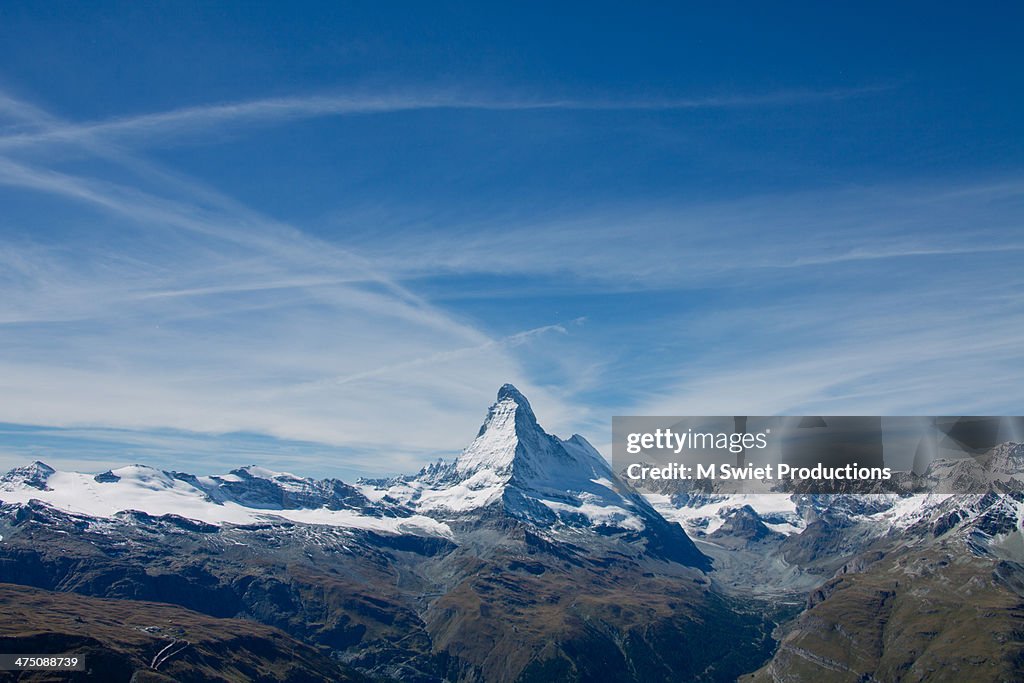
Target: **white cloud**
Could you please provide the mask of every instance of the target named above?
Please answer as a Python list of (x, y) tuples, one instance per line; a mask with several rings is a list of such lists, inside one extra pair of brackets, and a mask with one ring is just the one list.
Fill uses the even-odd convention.
[[(962, 183), (936, 181), (752, 197), (727, 202), (633, 207), (601, 206), (566, 215), (506, 214), (481, 208), (479, 220), (420, 221), (398, 206), (393, 216), (361, 214), (373, 237), (346, 245), (315, 238), (297, 227), (268, 218), (192, 178), (180, 176), (137, 155), (134, 148), (228, 125), (420, 107), (568, 108), (758, 106), (757, 98), (666, 103), (489, 102), (439, 95), (425, 98), (297, 98), (205, 107), (84, 124), (63, 122), (17, 100), (0, 100), (0, 108), (24, 130), (0, 138), (0, 183), (73, 212), (71, 229), (53, 228), (35, 238), (27, 228), (0, 247), (0, 421), (70, 427), (115, 427), (149, 432), (166, 428), (209, 433), (248, 432), (354, 449), (345, 455), (354, 468), (380, 472), (411, 469), (427, 452), (456, 450), (469, 442), (499, 384), (513, 380), (530, 396), (545, 427), (563, 434), (575, 428), (592, 437), (606, 425), (606, 412), (646, 414), (997, 412), (1022, 401), (1020, 277), (1005, 252), (1019, 252), (1020, 178)], [(751, 301), (689, 311), (628, 305), (629, 324), (602, 333), (626, 338), (612, 358), (591, 330), (548, 319), (498, 337), (421, 296), (416, 279), (437, 276), (505, 275), (521, 294), (530, 287), (575, 293), (728, 290), (749, 295)], [(75, 172), (48, 165), (49, 143), (72, 144), (120, 169), (117, 174)], [(551, 359), (573, 383), (560, 389), (533, 380), (524, 361), (534, 356)], [(457, 279), (443, 297), (480, 296)], [(661, 359), (648, 358), (647, 342), (674, 345)], [(603, 389), (603, 403), (591, 403), (584, 389)], [(225, 468), (241, 464), (232, 450), (222, 455)], [(766, 284), (785, 291), (774, 295), (758, 289)]]
[[(498, 385), (518, 381), (553, 416), (567, 416), (557, 397), (529, 384), (512, 349), (555, 329), (550, 327), (496, 339), (425, 301), (364, 258), (250, 210), (187, 178), (170, 186), (171, 195), (0, 158), (0, 183), (40, 192), (91, 210), (77, 213), (72, 231), (55, 229), (43, 237), (8, 241), (0, 250), (5, 296), (0, 302), (3, 354), (0, 363), (0, 421), (65, 427), (94, 426), (140, 429), (168, 428), (215, 433), (242, 431), (348, 447), (380, 457), (379, 469), (387, 471), (411, 454), (460, 448), (470, 440)], [(163, 170), (113, 151), (107, 157), (159, 178)]]
[(0, 151), (48, 144), (94, 144), (104, 141), (128, 142), (136, 146), (156, 146), (165, 140), (222, 130), (225, 126), (268, 125), (313, 118), (441, 109), (512, 111), (566, 110), (573, 111), (655, 111), (721, 109), (784, 106), (867, 96), (886, 90), (889, 85), (819, 90), (793, 90), (687, 98), (639, 99), (596, 99), (509, 97), (482, 96), (456, 89), (412, 92), (332, 94), (271, 98), (187, 107), (168, 111), (121, 117), (87, 123), (59, 123), (36, 108), (0, 94), (0, 110), (22, 117), (31, 117), (43, 124), (35, 130), (0, 136)]
[(1021, 218), (1018, 203), (1024, 195), (1024, 180), (1019, 177), (995, 180), (906, 182), (870, 187), (853, 187), (751, 196), (723, 201), (629, 206), (600, 204), (562, 215), (488, 212), (474, 220), (417, 222), (406, 217), (384, 216), (369, 219), (392, 225), (400, 239), (385, 249), (371, 239), (356, 245), (395, 277), (416, 278), (438, 273), (563, 276), (555, 286), (626, 290), (704, 287), (743, 278), (775, 279), (800, 277), (792, 271), (902, 259), (995, 254), (1024, 251), (1018, 228)]

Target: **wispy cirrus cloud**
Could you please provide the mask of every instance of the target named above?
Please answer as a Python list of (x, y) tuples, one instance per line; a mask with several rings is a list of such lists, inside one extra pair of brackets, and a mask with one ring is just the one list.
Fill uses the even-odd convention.
[[(307, 464), (332, 452), (360, 473), (400, 471), (430, 454), (464, 446), (500, 382), (522, 383), (548, 427), (600, 435), (611, 413), (848, 412), (995, 411), (1022, 399), (1022, 360), (1012, 341), (1024, 333), (1017, 266), (1023, 185), (1019, 177), (917, 180), (757, 194), (717, 201), (588, 199), (563, 210), (526, 206), (511, 212), (486, 203), (459, 205), (438, 218), (401, 204), (342, 215), (362, 228), (320, 239), (288, 221), (268, 217), (203, 181), (178, 173), (143, 156), (142, 149), (229, 126), (290, 125), (316, 117), (453, 108), (562, 110), (766, 107), (870, 95), (870, 90), (667, 101), (482, 100), (451, 95), (257, 100), (83, 123), (67, 122), (15, 100), (4, 109), (17, 128), (0, 137), (0, 184), (66, 218), (68, 228), (32, 232), (33, 213), (22, 213), (0, 249), (0, 278), (8, 295), (0, 302), (0, 420), (61, 427), (135, 434), (163, 459), (176, 447), (160, 430), (208, 434), (257, 434), (294, 448), (288, 458)], [(94, 167), (53, 162), (59, 145), (70, 145), (106, 163)], [(247, 452), (270, 466), (274, 451), (243, 442), (226, 450), (225, 460)], [(582, 315), (580, 300), (598, 312), (586, 327), (564, 322)], [(620, 296), (612, 311), (605, 296)]]
[[(739, 94), (685, 98), (616, 99), (612, 98), (547, 98), (483, 96), (453, 90), (416, 93), (311, 95), (271, 98), (187, 107), (166, 111), (114, 118), (86, 123), (56, 124), (51, 118), (35, 130), (0, 136), (0, 151), (50, 144), (87, 144), (106, 140), (148, 146), (183, 135), (194, 135), (221, 129), (225, 126), (243, 126), (281, 124), (306, 119), (433, 110), (465, 110), (519, 112), (542, 111), (680, 111), (776, 107), (836, 101), (876, 94), (892, 88), (892, 85), (818, 90), (795, 89), (753, 94)], [(9, 98), (0, 102), (0, 108), (26, 115), (39, 112)]]
[[(904, 260), (901, 269), (929, 269), (943, 257), (999, 256), (1024, 250), (1016, 231), (1022, 219), (1019, 203), (1024, 196), (1024, 179), (999, 177), (995, 179), (903, 181), (874, 186), (824, 188), (808, 191), (755, 195), (715, 202), (659, 202), (654, 205), (600, 204), (567, 213), (504, 214), (483, 212), (467, 219), (426, 222), (390, 215), (363, 218), (388, 226), (390, 220), (399, 239), (384, 246), (369, 239), (353, 245), (397, 278), (422, 278), (438, 274), (559, 276), (554, 289), (654, 290), (677, 287), (701, 287), (729, 282), (822, 276), (825, 267), (835, 266), (834, 275), (875, 262)], [(445, 292), (445, 296), (460, 297), (459, 291)]]
[[(1024, 352), (1019, 343), (1022, 331), (1021, 307), (977, 299), (973, 313), (966, 313), (952, 302), (953, 290), (932, 295), (917, 290), (917, 306), (894, 294), (859, 302), (850, 297), (837, 300), (809, 293), (806, 302), (746, 311), (748, 325), (773, 341), (755, 357), (743, 354), (739, 346), (733, 345), (717, 358), (707, 358), (673, 374), (676, 379), (651, 392), (634, 407), (642, 414), (868, 414), (873, 415), (1012, 414), (1022, 395), (1020, 387), (1024, 379)], [(794, 342), (793, 336), (804, 336), (809, 343)]]
[[(66, 202), (75, 229), (34, 239), (30, 228), (15, 230), (0, 248), (0, 275), (8, 295), (0, 303), (4, 356), (0, 366), (0, 420), (21, 424), (137, 430), (169, 429), (218, 434), (242, 432), (322, 446), (345, 454), (348, 472), (395, 471), (400, 460), (464, 446), (497, 386), (509, 380), (531, 385), (511, 349), (549, 331), (544, 328), (496, 338), (423, 299), (366, 258), (252, 210), (189, 178), (160, 187), (171, 192), (144, 189), (154, 177), (162, 181), (165, 170), (119, 149), (100, 148), (95, 152), (146, 176), (139, 185), (44, 167), (41, 163), (0, 159), (0, 184)], [(558, 396), (535, 387), (536, 401), (551, 404), (550, 415), (566, 417)], [(378, 467), (360, 470), (372, 453)], [(53, 125), (48, 115), (35, 123)], [(321, 380), (345, 376), (345, 382)]]

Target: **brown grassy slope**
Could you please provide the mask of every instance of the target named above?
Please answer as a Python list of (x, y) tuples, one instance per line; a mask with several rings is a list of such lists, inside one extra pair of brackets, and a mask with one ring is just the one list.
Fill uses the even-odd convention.
[[(687, 574), (668, 564), (651, 563), (645, 568), (625, 565), (612, 568), (567, 566), (539, 562), (539, 556), (498, 555), (478, 564), (456, 585), (433, 603), (424, 616), (436, 647), (448, 652), (457, 661), (472, 663), (481, 679), (489, 681), (733, 681), (741, 672), (750, 670), (769, 656), (768, 627), (759, 616), (741, 617), (707, 591), (706, 582), (696, 573)], [(468, 671), (456, 671), (455, 677), (471, 679)], [(661, 575), (658, 569), (677, 573)], [(743, 643), (736, 648), (734, 638)]]
[[(276, 629), (246, 620), (213, 618), (179, 607), (160, 603), (96, 598), (0, 583), (0, 653), (35, 654), (82, 653), (89, 671), (56, 675), (0, 673), (0, 680), (34, 680), (157, 681), (285, 681), (292, 683), (365, 680), (314, 649), (295, 640)], [(171, 641), (189, 641), (187, 646), (154, 671), (149, 667), (154, 656)]]
[(949, 547), (908, 554), (878, 562), (862, 573), (842, 575), (826, 583), (811, 599), (813, 606), (800, 617), (784, 637), (773, 659), (758, 671), (741, 679), (745, 683), (778, 683), (790, 681), (855, 682), (1024, 681), (1024, 600), (995, 577), (996, 562), (967, 555), (961, 549)]

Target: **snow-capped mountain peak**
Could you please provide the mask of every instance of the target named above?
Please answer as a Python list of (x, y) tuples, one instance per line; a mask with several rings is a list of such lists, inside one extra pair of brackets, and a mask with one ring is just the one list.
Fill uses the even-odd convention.
[(14, 468), (0, 477), (0, 488), (10, 488), (19, 485), (44, 491), (49, 490), (47, 484), (49, 477), (55, 473), (54, 469), (48, 465), (37, 460), (26, 466)]
[(543, 433), (527, 400), (513, 385), (505, 384), (499, 391), (496, 402), (489, 408), (487, 416), (475, 439), (455, 461), (455, 470), (465, 478), (482, 469), (487, 469), (499, 475), (510, 475), (522, 441), (537, 443), (539, 435)]
[(464, 530), (514, 520), (553, 535), (570, 534), (576, 544), (585, 536), (596, 542), (616, 544), (616, 539), (641, 540), (646, 551), (693, 566), (707, 567), (707, 561), (678, 526), (667, 523), (643, 497), (622, 482), (601, 455), (580, 435), (564, 440), (543, 431), (527, 399), (513, 385), (502, 386), (475, 439), (455, 461), (433, 464), (416, 475), (392, 480), (363, 482), (357, 487), (335, 479), (310, 479), (253, 466), (235, 469), (225, 474), (200, 476), (139, 465), (116, 468), (97, 475), (58, 471), (40, 463), (14, 470), (0, 479), (0, 503), (19, 505), (39, 503), (71, 513), (108, 519), (133, 509), (154, 516), (172, 515), (215, 524), (241, 525), (274, 519), (409, 534), (450, 537), (454, 523)]
[(576, 435), (566, 442), (545, 432), (539, 423), (526, 397), (511, 384), (505, 384), (499, 390), (496, 401), (490, 408), (483, 424), (474, 440), (455, 461), (454, 469), (459, 479), (466, 480), (486, 470), (486, 479), (499, 479), (526, 486), (566, 474), (569, 469), (575, 474), (584, 469), (590, 477), (606, 477), (611, 471), (601, 456), (583, 438)]
[[(457, 515), (497, 506), (513, 517), (541, 526), (598, 527), (640, 531), (657, 515), (644, 500), (621, 483), (603, 457), (579, 434), (563, 440), (544, 431), (525, 396), (510, 384), (502, 386), (475, 439), (453, 462), (431, 465), (415, 477), (383, 483), (387, 496), (426, 514)], [(366, 491), (371, 497), (380, 496), (380, 487), (375, 493)]]

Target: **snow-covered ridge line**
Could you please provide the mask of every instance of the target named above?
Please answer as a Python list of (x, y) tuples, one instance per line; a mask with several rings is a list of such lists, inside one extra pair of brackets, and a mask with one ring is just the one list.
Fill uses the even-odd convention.
[[(364, 499), (353, 489), (335, 480), (308, 480), (259, 468), (244, 468), (222, 476), (201, 477), (164, 471), (141, 465), (131, 465), (95, 475), (55, 470), (43, 463), (37, 462), (29, 466), (15, 469), (0, 478), (0, 502), (26, 504), (34, 500), (67, 512), (105, 519), (126, 511), (137, 510), (154, 516), (175, 515), (214, 524), (249, 524), (279, 518), (301, 523), (335, 526), (382, 532), (451, 537), (451, 530), (443, 523), (426, 517), (375, 505)], [(325, 498), (327, 491), (340, 487), (342, 491), (332, 499)]]
[[(134, 464), (95, 475), (58, 471), (40, 461), (0, 476), (0, 503), (26, 504), (33, 500), (72, 513), (106, 519), (134, 510), (154, 516), (175, 515), (216, 525), (257, 523), (280, 518), (298, 523), (394, 533), (453, 538), (454, 529), (499, 515), (554, 533), (588, 530), (629, 539), (654, 538), (685, 546), (690, 543), (679, 527), (697, 537), (730, 532), (739, 519), (765, 526), (758, 533), (780, 536), (800, 535), (822, 516), (843, 515), (847, 520), (870, 525), (881, 533), (909, 528), (937, 514), (946, 514), (943, 495), (849, 494), (830, 502), (830, 496), (767, 494), (728, 495), (677, 490), (637, 492), (616, 475), (604, 458), (580, 435), (563, 440), (542, 430), (526, 398), (511, 385), (502, 386), (475, 439), (455, 461), (430, 464), (417, 474), (385, 480), (362, 480), (354, 486), (336, 479), (313, 479), (253, 466), (239, 468), (222, 475), (198, 476)], [(993, 452), (987, 460), (1001, 475), (1022, 469), (1024, 446), (1010, 444)]]
[(441, 461), (426, 467), (416, 476), (361, 482), (361, 490), (369, 499), (397, 501), (413, 510), (443, 518), (468, 514), (486, 507), (500, 505), (506, 513), (541, 526), (593, 527), (640, 531), (645, 528), (645, 518), (657, 514), (644, 500), (621, 483), (602, 456), (582, 436), (576, 435), (564, 440), (547, 433), (539, 424), (529, 402), (514, 386), (506, 384), (501, 389), (474, 441), (452, 462)]
[(243, 524), (273, 516), (300, 522), (408, 533), (450, 536), (448, 522), (478, 515), (486, 508), (543, 528), (582, 528), (634, 532), (666, 523), (648, 502), (618, 479), (602, 456), (580, 435), (564, 440), (543, 431), (527, 399), (513, 385), (503, 385), (475, 438), (457, 459), (428, 466), (415, 476), (362, 482), (354, 486), (335, 479), (315, 480), (252, 466), (213, 476), (198, 476), (134, 465), (95, 475), (56, 471), (41, 462), (14, 470), (0, 478), (0, 501), (26, 503), (33, 499), (72, 512), (106, 518), (128, 509), (155, 515), (174, 514), (216, 524)]
[(526, 398), (513, 385), (502, 386), (475, 439), (455, 461), (428, 466), (417, 475), (384, 481), (365, 481), (353, 486), (336, 479), (316, 480), (250, 466), (219, 475), (204, 476), (164, 471), (141, 465), (131, 465), (95, 475), (59, 471), (38, 462), (0, 476), (0, 501), (22, 504), (34, 499), (69, 512), (107, 518), (129, 509), (156, 515), (173, 514), (215, 524), (243, 524), (274, 517), (300, 522), (404, 533), (451, 536), (448, 520), (491, 508), (540, 527), (600, 528), (633, 532), (643, 531), (650, 522), (665, 524), (656, 511), (640, 496), (620, 482), (602, 456), (581, 435), (562, 440), (542, 430)]

